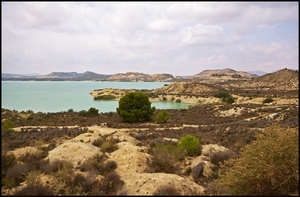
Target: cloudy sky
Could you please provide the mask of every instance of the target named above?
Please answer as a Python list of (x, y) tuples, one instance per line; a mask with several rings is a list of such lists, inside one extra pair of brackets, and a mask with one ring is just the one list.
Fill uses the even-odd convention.
[(266, 72), (273, 72), (282, 68), (298, 69), (299, 61), (299, 25), (299, 2), (238, 3), (232, 2), (133, 2), (57, 2), (39, 3), (23, 2), (2, 2), (2, 63), (2, 73), (26, 74), (31, 73), (48, 74), (52, 72), (80, 72), (91, 71), (100, 74), (112, 74), (130, 72), (141, 72), (146, 74), (167, 73), (180, 76), (193, 75), (205, 70), (229, 68), (239, 71), (251, 71), (260, 70)]

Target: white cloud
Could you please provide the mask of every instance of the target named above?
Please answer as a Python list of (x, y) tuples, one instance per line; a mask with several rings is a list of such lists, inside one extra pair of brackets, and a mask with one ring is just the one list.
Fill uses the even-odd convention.
[(193, 45), (201, 45), (222, 44), (225, 39), (225, 33), (221, 27), (212, 25), (207, 25), (197, 24), (196, 26), (192, 27), (187, 27), (182, 30), (183, 39), (180, 41), (180, 45), (186, 46)]
[(81, 2), (57, 2), (53, 3), (45, 2), (32, 3), (28, 2), (2, 2), (2, 72), (15, 73), (48, 73), (58, 70), (82, 72), (87, 70), (102, 73), (115, 73), (128, 70), (157, 73), (162, 72), (177, 75), (195, 74), (211, 66), (217, 68), (230, 67), (240, 70), (242, 65), (250, 70), (274, 71), (270, 67), (270, 61), (273, 67), (298, 67), (298, 3), (271, 3), (249, 2), (243, 3), (223, 2), (156, 2), (124, 2)]

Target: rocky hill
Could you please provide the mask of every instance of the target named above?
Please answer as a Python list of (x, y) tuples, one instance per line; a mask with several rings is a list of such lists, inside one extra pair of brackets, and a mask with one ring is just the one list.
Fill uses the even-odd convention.
[(215, 79), (229, 79), (244, 78), (249, 79), (258, 77), (257, 76), (256, 74), (252, 74), (242, 71), (236, 71), (232, 69), (226, 68), (224, 69), (206, 70), (203, 71), (197, 74), (190, 77), (192, 79), (202, 80)]
[(175, 81), (183, 78), (179, 77), (174, 77), (173, 75), (169, 74), (156, 74), (152, 75), (136, 72), (128, 72), (126, 73), (119, 73), (112, 76), (107, 79), (109, 81), (128, 81), (132, 82), (141, 81), (166, 81), (164, 82), (171, 81)]
[(299, 88), (299, 71), (288, 69), (285, 68), (276, 72), (267, 74), (264, 75), (251, 80), (252, 81), (246, 81), (239, 84), (239, 87), (244, 88), (255, 88), (266, 89), (287, 90), (298, 90)]

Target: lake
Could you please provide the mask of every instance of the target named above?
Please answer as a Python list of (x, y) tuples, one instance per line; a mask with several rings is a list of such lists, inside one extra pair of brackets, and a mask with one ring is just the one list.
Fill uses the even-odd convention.
[[(35, 112), (60, 112), (67, 111), (72, 108), (74, 111), (87, 110), (92, 107), (96, 108), (101, 112), (116, 112), (116, 108), (118, 107), (118, 101), (95, 101), (89, 93), (94, 90), (108, 88), (131, 89), (148, 89), (150, 90), (162, 87), (166, 84), (170, 84), (170, 82), (106, 82), (96, 81), (98, 82), (90, 81), (2, 81), (2, 108), (10, 109), (11, 110), (24, 111), (31, 110)], [(186, 108), (192, 104), (171, 102), (152, 102), (152, 106), (154, 106), (158, 109), (181, 109)]]

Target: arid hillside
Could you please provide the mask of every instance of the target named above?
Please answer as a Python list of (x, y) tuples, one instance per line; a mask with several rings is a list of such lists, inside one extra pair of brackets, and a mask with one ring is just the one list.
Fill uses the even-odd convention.
[(206, 70), (205, 70), (197, 74), (190, 77), (192, 79), (200, 80), (217, 79), (223, 78), (232, 79), (243, 78), (247, 79), (256, 78), (257, 76), (258, 75), (248, 73), (243, 71), (236, 71), (232, 69), (227, 68), (225, 69)]
[(198, 95), (208, 93), (213, 93), (222, 90), (222, 87), (215, 85), (205, 83), (197, 82), (177, 82), (172, 84), (171, 84), (154, 90), (153, 92), (157, 94), (174, 94), (193, 95)]
[(258, 90), (283, 90), (287, 91), (294, 90), (298, 90), (299, 88), (299, 72), (297, 71), (292, 70), (288, 69), (283, 69), (276, 72), (267, 74), (264, 75), (256, 78), (249, 81), (245, 81), (240, 83), (231, 83), (234, 84), (236, 88), (240, 88), (244, 89), (255, 88)]
[[(25, 111), (19, 112), (15, 110), (2, 109), (2, 192), (2, 196), (11, 195), (23, 196), (30, 195), (44, 196), (79, 195), (93, 196), (112, 195), (225, 195), (216, 186), (215, 182), (223, 171), (221, 167), (225, 161), (239, 157), (242, 150), (256, 140), (256, 134), (261, 133), (271, 127), (277, 131), (284, 132), (291, 129), (293, 133), (298, 133), (299, 125), (299, 113), (298, 72), (286, 69), (249, 80), (231, 80), (224, 82), (176, 82), (154, 90), (142, 90), (149, 95), (151, 101), (155, 100), (170, 102), (188, 102), (192, 101), (193, 105), (185, 109), (160, 110), (156, 109), (151, 120), (146, 122), (124, 123), (116, 112), (100, 113), (88, 109), (77, 112), (70, 109), (66, 112), (48, 113)], [(284, 195), (299, 196), (298, 159), (289, 160), (290, 149), (284, 149), (284, 152), (269, 154), (273, 150), (268, 150), (265, 158), (251, 160), (247, 163), (261, 164), (268, 157), (277, 163), (278, 158), (285, 158), (281, 161), (286, 171), (278, 173), (277, 167), (266, 164), (269, 169), (275, 169), (269, 176), (280, 177), (282, 181), (292, 177), (293, 183)], [(198, 154), (187, 155), (178, 150), (178, 141), (187, 135), (191, 135), (200, 141)], [(128, 91), (137, 91), (106, 88), (94, 91), (90, 93), (93, 98), (98, 97), (102, 99), (118, 99)], [(296, 142), (298, 137), (292, 137), (293, 143), (286, 143), (276, 146), (282, 138), (277, 138), (271, 149), (287, 145), (299, 148)], [(162, 111), (167, 112), (169, 119), (164, 123), (158, 123), (156, 118)], [(264, 180), (258, 184), (274, 189), (267, 181)], [(227, 95), (226, 98), (216, 97), (216, 93)], [(289, 176), (285, 175), (288, 171)]]

